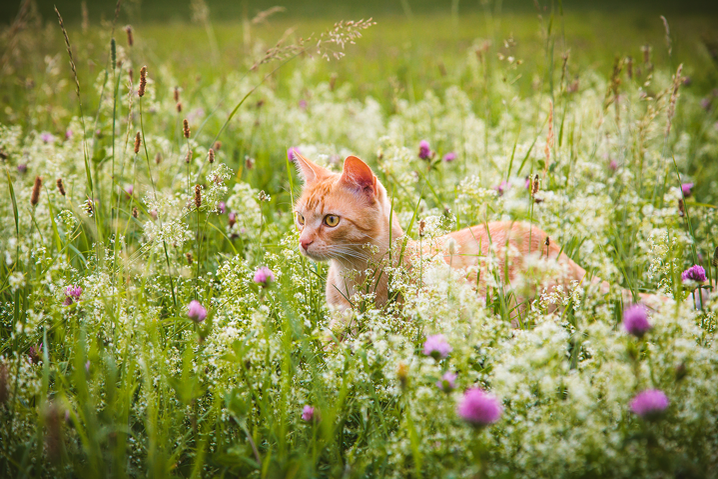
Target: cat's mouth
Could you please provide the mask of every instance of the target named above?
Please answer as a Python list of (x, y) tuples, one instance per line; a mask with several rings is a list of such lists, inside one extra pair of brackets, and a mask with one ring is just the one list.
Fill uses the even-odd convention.
[(299, 251), (305, 256), (314, 261), (326, 261), (330, 259), (330, 258), (320, 252), (317, 251), (310, 246), (305, 249), (300, 243), (299, 247)]

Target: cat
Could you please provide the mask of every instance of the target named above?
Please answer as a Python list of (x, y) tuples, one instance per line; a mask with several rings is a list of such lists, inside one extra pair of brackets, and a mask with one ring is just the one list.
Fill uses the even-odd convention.
[[(295, 223), (300, 232), (299, 249), (302, 254), (314, 261), (326, 261), (330, 263), (326, 285), (326, 301), (332, 308), (343, 310), (352, 307), (352, 297), (370, 284), (376, 307), (382, 307), (389, 300), (388, 275), (376, 270), (372, 273), (371, 268), (386, 262), (393, 244), (404, 239), (404, 233), (392, 208), (386, 189), (366, 163), (352, 155), (345, 159), (342, 173), (334, 173), (310, 161), (294, 149), (294, 161), (305, 184), (295, 206)], [(420, 255), (443, 254), (444, 260), (453, 267), (476, 271), (481, 257), (489, 255), (492, 245), (501, 269), (501, 281), (510, 283), (523, 273), (530, 252), (556, 261), (561, 274), (548, 285), (549, 291), (559, 285), (569, 286), (572, 281), (584, 281), (587, 275), (586, 271), (566, 255), (556, 243), (549, 240), (547, 233), (534, 225), (518, 221), (493, 221), (460, 230), (421, 245), (414, 241), (406, 241), (404, 255), (394, 254), (394, 264), (400, 260), (407, 267)], [(479, 270), (478, 281), (475, 274), (468, 278), (477, 284), (478, 294), (483, 294), (487, 288)], [(610, 286), (602, 281), (600, 288), (607, 292)], [(515, 298), (518, 303), (530, 298)], [(601, 282), (594, 278), (593, 283)]]

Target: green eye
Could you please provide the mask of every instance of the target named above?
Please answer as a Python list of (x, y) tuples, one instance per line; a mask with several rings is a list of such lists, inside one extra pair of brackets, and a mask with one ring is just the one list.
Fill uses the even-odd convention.
[(303, 215), (302, 214), (297, 212), (297, 222), (301, 225), (303, 226), (305, 223), (305, 219)]
[(339, 217), (335, 215), (328, 215), (324, 217), (324, 222), (327, 226), (331, 227), (335, 227), (339, 222)]

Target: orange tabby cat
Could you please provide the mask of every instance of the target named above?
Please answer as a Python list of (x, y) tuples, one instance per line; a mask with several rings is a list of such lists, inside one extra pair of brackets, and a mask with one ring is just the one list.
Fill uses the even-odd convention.
[[(351, 307), (350, 298), (367, 282), (366, 273), (370, 267), (379, 264), (386, 258), (392, 243), (404, 234), (395, 215), (391, 214), (391, 205), (386, 190), (369, 167), (359, 158), (352, 156), (346, 157), (342, 174), (334, 173), (313, 163), (294, 150), (296, 164), (304, 181), (304, 188), (295, 208), (297, 226), (300, 231), (299, 250), (313, 261), (330, 261), (325, 297), (330, 305), (340, 309)], [(564, 274), (549, 286), (567, 285), (573, 280), (582, 281), (587, 272), (566, 256), (554, 242), (547, 243), (547, 234), (535, 226), (520, 222), (497, 221), (464, 229), (439, 238), (420, 252), (416, 242), (409, 241), (404, 261), (410, 264), (412, 256), (441, 251), (446, 262), (455, 268), (478, 267), (480, 257), (487, 257), (492, 244), (498, 258), (503, 280), (513, 281), (525, 265), (524, 258), (531, 252), (555, 258)], [(369, 282), (372, 286), (377, 307), (383, 305), (388, 299), (387, 274), (374, 274)], [(481, 294), (485, 290), (485, 283), (479, 272), (478, 290)], [(449, 241), (452, 254), (445, 254)]]

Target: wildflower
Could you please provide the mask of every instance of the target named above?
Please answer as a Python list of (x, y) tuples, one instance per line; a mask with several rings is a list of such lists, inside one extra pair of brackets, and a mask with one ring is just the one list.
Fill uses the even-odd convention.
[(138, 91), (138, 95), (139, 97), (143, 97), (145, 93), (147, 81), (147, 68), (148, 67), (144, 66), (141, 68), (140, 75), (140, 82)]
[(694, 183), (684, 183), (681, 185), (681, 189), (684, 197), (687, 198), (691, 196), (691, 192), (692, 188), (694, 185)]
[(133, 185), (130, 184), (125, 186), (124, 190), (127, 196), (127, 197), (131, 197), (133, 195), (134, 189)]
[(707, 279), (706, 275), (705, 270), (702, 266), (698, 265), (694, 265), (683, 272), (681, 276), (683, 282), (693, 281), (699, 283), (705, 282)]
[(43, 132), (40, 137), (43, 142), (47, 144), (48, 143), (50, 143), (54, 142), (55, 138), (51, 133), (47, 132)]
[(218, 210), (220, 213), (221, 214), (225, 214), (226, 210), (226, 204), (224, 201), (220, 201), (218, 204)]
[(471, 388), (465, 392), (462, 400), (457, 409), (458, 415), (473, 426), (480, 427), (489, 425), (498, 421), (502, 413), (502, 407), (499, 401), (496, 397), (485, 392), (479, 388)]
[(493, 187), (497, 192), (499, 196), (502, 196), (507, 189), (511, 186), (509, 182), (503, 180), (500, 184)]
[(196, 300), (192, 300), (189, 304), (187, 313), (188, 317), (197, 323), (204, 321), (207, 315), (207, 310)]
[(437, 335), (431, 335), (427, 336), (427, 339), (424, 344), (423, 354), (433, 357), (436, 360), (446, 358), (453, 349), (448, 343), (444, 335), (442, 333)]
[(646, 308), (640, 304), (635, 304), (624, 310), (623, 317), (623, 325), (627, 332), (639, 338), (643, 336), (652, 326), (649, 322)]
[(188, 120), (185, 118), (183, 121), (183, 132), (184, 138), (189, 139), (190, 137), (190, 128)]
[(442, 391), (448, 393), (456, 388), (456, 384), (455, 382), (458, 374), (448, 371), (442, 375), (441, 379), (436, 382), (436, 386)]
[(430, 145), (429, 145), (428, 141), (424, 140), (423, 139), (420, 143), (419, 150), (419, 158), (424, 160), (428, 159), (431, 155)]
[(71, 129), (67, 129), (65, 133), (65, 137), (66, 139), (70, 139), (72, 137), (74, 133)]
[(613, 159), (611, 159), (609, 163), (609, 169), (613, 171), (616, 171), (618, 167), (618, 163)]
[(66, 196), (66, 192), (64, 187), (63, 180), (60, 178), (59, 177), (56, 181), (56, 183), (58, 190), (63, 197)]
[(262, 266), (256, 270), (254, 277), (254, 282), (264, 287), (267, 287), (269, 283), (275, 282), (275, 277), (273, 272), (266, 266)]
[(215, 159), (215, 152), (211, 147), (208, 151), (208, 161), (210, 164), (214, 163)]
[(307, 108), (307, 104), (306, 100), (303, 99), (299, 101), (299, 104), (298, 104), (301, 109), (305, 109)]
[(658, 417), (668, 408), (669, 400), (663, 391), (656, 389), (650, 389), (642, 392), (635, 396), (628, 405), (633, 413), (645, 419), (650, 419)]
[(42, 184), (42, 178), (38, 176), (36, 176), (33, 187), (30, 202), (33, 207), (37, 205), (39, 201), (40, 192)]
[(305, 405), (302, 412), (301, 419), (306, 422), (313, 422), (315, 423), (319, 421), (319, 416), (318, 412), (313, 406)]
[(300, 152), (299, 148), (293, 147), (291, 147), (287, 149), (287, 156), (290, 162), (294, 162), (295, 160), (295, 154), (300, 154), (301, 156), (301, 150)]
[(531, 196), (534, 197), (538, 193), (539, 189), (539, 178), (538, 174), (536, 174), (531, 184)]
[(236, 222), (236, 213), (234, 212), (230, 212), (228, 215), (228, 225), (231, 229), (233, 227)]
[(17, 167), (18, 173), (23, 174), (27, 171), (27, 165), (25, 164), (19, 164)]

